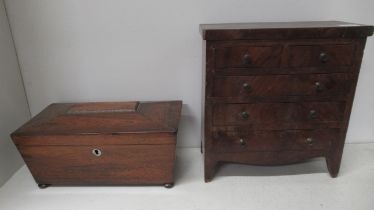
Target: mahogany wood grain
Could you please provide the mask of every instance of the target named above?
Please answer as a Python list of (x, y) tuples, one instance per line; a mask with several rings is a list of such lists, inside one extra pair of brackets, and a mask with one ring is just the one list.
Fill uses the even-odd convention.
[[(315, 74), (311, 75), (307, 74), (297, 75), (264, 75), (256, 76), (258, 75), (250, 76), (216, 76), (214, 79), (214, 84), (213, 97), (241, 97), (245, 98), (252, 97), (256, 99), (276, 97), (283, 96), (281, 97), (294, 96), (320, 96), (332, 98), (336, 98), (340, 96), (346, 97), (350, 90), (352, 85), (353, 75), (351, 74), (344, 74)], [(248, 90), (245, 86), (249, 86)]]
[(231, 130), (223, 129), (213, 132), (213, 141), (207, 146), (212, 148), (212, 151), (220, 153), (235, 152), (241, 152), (254, 151), (258, 152), (281, 151), (289, 150), (287, 151), (299, 150), (303, 151), (308, 150), (323, 150), (327, 151), (330, 149), (332, 142), (338, 141), (340, 129), (326, 129), (304, 130), (251, 130), (243, 128), (236, 130)]
[(164, 145), (175, 144), (176, 140), (176, 133), (129, 133), (125, 135), (123, 134), (104, 134), (96, 135), (98, 134), (84, 135), (44, 135), (22, 136), (14, 136), (13, 141), (16, 146), (54, 146), (80, 146), (96, 144), (97, 145), (160, 145)]
[(234, 23), (212, 24), (200, 24), (200, 30), (204, 40), (213, 41), (238, 40), (282, 40), (286, 39), (325, 38), (365, 38), (372, 35), (374, 30), (373, 26), (337, 21), (311, 21), (307, 22), (270, 22), (248, 23)]
[(162, 102), (109, 102), (87, 103), (72, 103), (52, 104), (24, 125), (11, 134), (13, 140), (39, 186), (56, 185), (120, 185), (135, 184), (139, 185), (150, 184), (164, 184), (168, 187), (173, 186), (173, 171), (175, 160), (175, 152), (178, 126), (182, 105), (182, 101), (166, 101)]
[[(343, 115), (345, 107), (345, 103), (339, 102), (317, 102), (303, 103), (265, 103), (243, 104), (218, 104), (214, 106), (213, 117), (213, 126), (228, 125), (246, 125), (250, 128), (260, 129), (264, 129), (271, 124), (275, 124), (282, 128), (282, 123), (298, 123), (309, 122), (318, 123), (331, 122), (335, 121), (339, 122), (344, 120)], [(242, 113), (248, 113), (248, 118), (243, 118)], [(311, 115), (312, 110), (316, 114)]]
[[(42, 183), (56, 185), (119, 185), (142, 184), (158, 184), (173, 183), (173, 173), (175, 154), (175, 145), (109, 145), (97, 144), (99, 145), (81, 146), (19, 146), (22, 155), (37, 183)], [(102, 154), (99, 158), (92, 154), (92, 149), (100, 149)]]
[(280, 65), (280, 56), (282, 52), (282, 45), (273, 45), (271, 46), (234, 46), (222, 48), (216, 48), (215, 53), (215, 64), (216, 68), (239, 67), (276, 67)]
[[(318, 21), (314, 22), (263, 23), (215, 24), (201, 25), (200, 27), (205, 44), (204, 86), (204, 133), (203, 137), (205, 181), (209, 181), (213, 178), (215, 169), (218, 163), (229, 162), (262, 165), (275, 165), (299, 162), (314, 157), (325, 157), (329, 173), (333, 177), (337, 176), (339, 169), (361, 62), (367, 36), (372, 36), (374, 27), (370, 26), (336, 21)], [(310, 145), (306, 143), (307, 136), (314, 136), (315, 144)], [(312, 110), (315, 114), (311, 115)]]
[[(330, 44), (320, 44), (318, 43), (313, 45), (297, 45), (289, 46), (288, 66), (295, 67), (325, 66), (351, 66), (352, 64), (354, 49), (354, 44), (338, 44), (334, 45)], [(326, 58), (321, 57), (322, 54), (324, 54)]]
[[(53, 135), (57, 134), (61, 135), (80, 134), (95, 134), (136, 133), (173, 132), (177, 131), (177, 126), (180, 118), (178, 114), (182, 106), (180, 101), (168, 101), (166, 102), (143, 102), (138, 104), (133, 102), (100, 103), (82, 103), (58, 103), (49, 105), (49, 106), (23, 126), (16, 130), (12, 135), (17, 136), (44, 135)], [(136, 108), (136, 110), (131, 110)]]
[(286, 75), (303, 74), (314, 74), (337, 73), (348, 73), (352, 72), (355, 68), (353, 68), (345, 66), (323, 66), (301, 67), (291, 67), (285, 66), (287, 67), (277, 68), (262, 68), (258, 67), (250, 68), (229, 68), (215, 69), (215, 73), (216, 75), (225, 76), (231, 76), (254, 75), (275, 75), (282, 74), (280, 75), (288, 74)]
[(95, 103), (81, 103), (72, 105), (69, 110), (68, 113), (73, 114), (83, 114), (93, 112), (99, 113), (106, 112), (135, 112), (137, 107), (140, 104), (137, 102), (99, 102)]

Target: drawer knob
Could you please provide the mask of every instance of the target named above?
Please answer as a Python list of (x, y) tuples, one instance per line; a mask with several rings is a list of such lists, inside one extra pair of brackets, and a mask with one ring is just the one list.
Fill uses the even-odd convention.
[(306, 143), (309, 145), (313, 145), (314, 141), (314, 139), (310, 137), (309, 136), (306, 140)]
[(327, 53), (323, 52), (321, 52), (319, 58), (322, 63), (324, 63), (328, 62), (329, 59)]
[(318, 114), (319, 113), (315, 110), (310, 110), (309, 115), (309, 117), (313, 119), (317, 118)]
[(246, 141), (244, 139), (240, 138), (239, 141), (239, 142), (241, 146), (245, 146), (246, 145)]
[(319, 92), (323, 91), (324, 87), (323, 86), (320, 82), (315, 82), (315, 89), (318, 93)]
[(92, 152), (93, 155), (97, 157), (101, 156), (102, 154), (101, 150), (99, 149), (93, 149)]
[(249, 117), (249, 113), (245, 112), (242, 112), (241, 115), (242, 119), (247, 120)]
[(251, 64), (252, 62), (250, 55), (246, 53), (243, 57), (243, 63), (247, 65)]
[(251, 91), (252, 88), (251, 85), (247, 84), (249, 83), (244, 83), (242, 86), (245, 91), (247, 92)]

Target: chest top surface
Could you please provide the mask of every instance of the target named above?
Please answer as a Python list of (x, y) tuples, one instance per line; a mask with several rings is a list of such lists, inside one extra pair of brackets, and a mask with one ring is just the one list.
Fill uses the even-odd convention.
[(13, 133), (12, 136), (52, 135), (87, 134), (110, 134), (133, 133), (173, 133), (177, 131), (182, 103), (181, 101), (166, 101), (164, 102), (103, 102), (81, 103), (56, 103), (50, 105)]
[(337, 21), (311, 21), (309, 22), (276, 22), (242, 23), (203, 24), (200, 25), (200, 31), (204, 40), (232, 40), (255, 39), (278, 39), (309, 38), (351, 38), (372, 36), (373, 32), (373, 26), (352, 23)]

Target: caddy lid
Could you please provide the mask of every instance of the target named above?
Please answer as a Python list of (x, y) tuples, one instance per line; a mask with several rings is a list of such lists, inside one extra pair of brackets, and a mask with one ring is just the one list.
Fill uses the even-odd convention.
[(182, 101), (164, 101), (160, 102), (102, 102), (80, 103), (55, 103), (50, 105), (37, 115), (14, 132), (12, 136), (50, 135), (65, 135), (88, 134), (110, 134), (133, 133), (156, 133), (165, 132), (170, 133), (177, 132), (181, 109), (182, 105)]

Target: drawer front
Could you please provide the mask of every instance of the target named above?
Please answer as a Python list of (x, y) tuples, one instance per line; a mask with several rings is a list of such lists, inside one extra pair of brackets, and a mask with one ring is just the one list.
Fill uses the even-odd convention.
[(289, 46), (288, 65), (291, 67), (309, 67), (332, 66), (351, 66), (353, 62), (353, 58), (354, 46), (353, 44), (328, 44), (324, 45), (293, 45)]
[(352, 86), (354, 77), (352, 74), (345, 74), (321, 74), (299, 75), (274, 75), (252, 76), (216, 76), (214, 80), (213, 97), (237, 97), (242, 98), (253, 97), (257, 98), (287, 96), (330, 96), (333, 98), (336, 96), (341, 95), (345, 96), (350, 90)]
[(215, 49), (215, 68), (225, 68), (229, 67), (236, 68), (265, 67), (278, 67), (281, 61), (282, 47), (281, 45), (265, 46), (243, 46), (238, 46), (220, 47)]
[(345, 107), (345, 103), (341, 102), (315, 102), (311, 103), (264, 103), (242, 104), (218, 104), (213, 107), (213, 125), (249, 125), (257, 129), (268, 129), (268, 127), (287, 126), (287, 123), (295, 124), (304, 122), (318, 124), (326, 122), (339, 122), (343, 120), (343, 118)]
[(254, 151), (275, 151), (298, 150), (328, 150), (333, 142), (339, 140), (339, 129), (328, 129), (306, 130), (283, 130), (279, 131), (265, 130), (251, 130), (243, 129), (240, 131), (230, 131), (222, 129), (214, 132), (213, 135), (212, 148), (214, 151), (227, 152)]
[(175, 156), (175, 146), (171, 145), (104, 145), (91, 146), (22, 146), (18, 147), (24, 159), (35, 179), (39, 183), (59, 185), (100, 185), (123, 184), (158, 184), (171, 183), (173, 179), (172, 173)]

